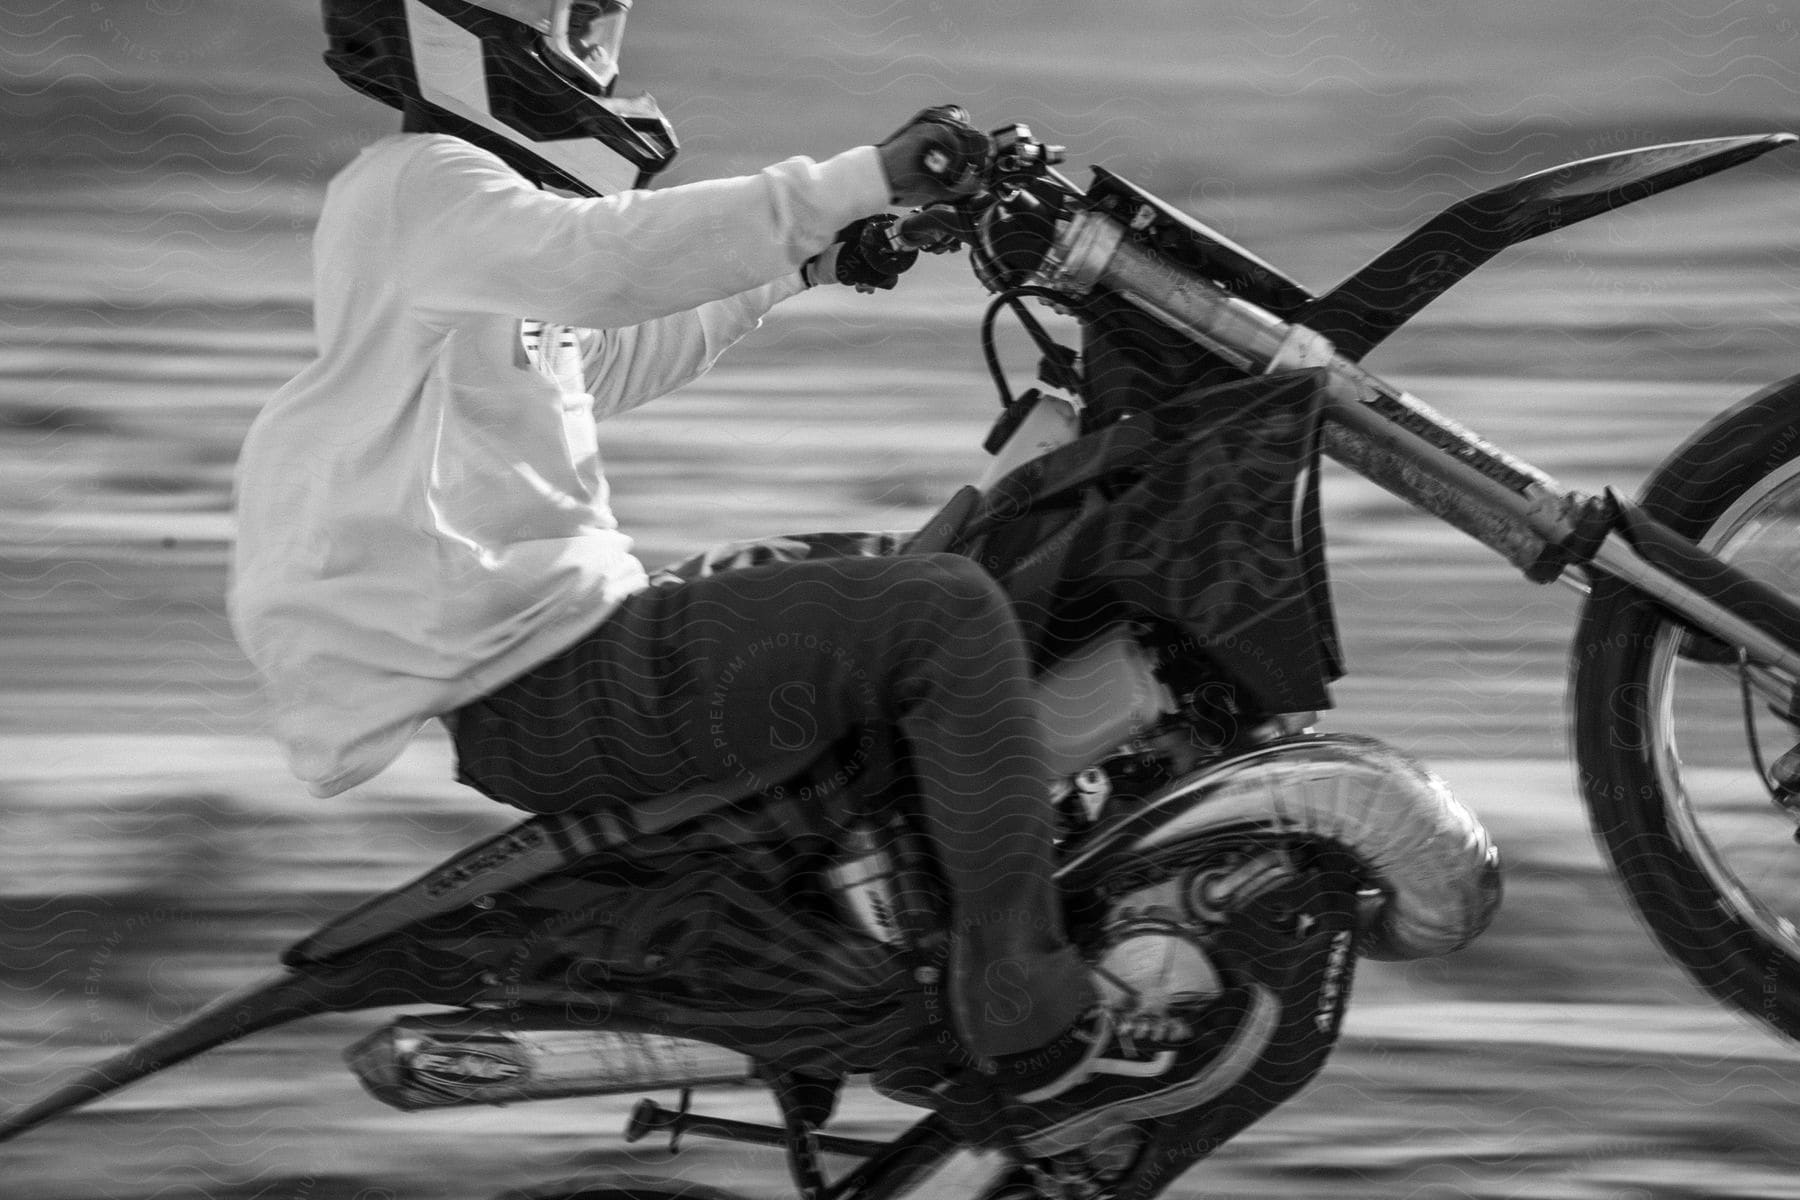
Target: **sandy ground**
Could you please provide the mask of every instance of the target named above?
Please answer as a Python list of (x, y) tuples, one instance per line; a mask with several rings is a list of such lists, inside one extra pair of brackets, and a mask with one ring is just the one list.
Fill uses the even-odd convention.
[[(389, 775), (330, 802), (310, 800), (282, 771), (222, 612), (231, 462), (256, 405), (311, 353), (305, 244), (324, 180), (388, 121), (318, 69), (312, 4), (162, 0), (137, 6), (52, 5), (0, 16), (0, 179), (0, 879), (0, 1100), (27, 1095), (56, 1073), (259, 974), (306, 929), (507, 822), (506, 814), (447, 781), (446, 746), (424, 738)], [(1019, 119), (1194, 209), (1316, 287), (1330, 283), (1444, 202), (1512, 175), (1623, 146), (1800, 124), (1800, 33), (1788, 5), (1621, 0), (1475, 5), (976, 0), (960, 6), (781, 1), (688, 14), (672, 0), (641, 0), (630, 45), (687, 142), (672, 183), (869, 140), (921, 104), (961, 95), (987, 120)], [(1562, 668), (1578, 597), (1521, 583), (1487, 553), (1340, 471), (1327, 481), (1328, 535), (1350, 671), (1327, 725), (1382, 737), (1430, 762), (1489, 823), (1509, 856), (1508, 902), (1488, 935), (1453, 958), (1363, 970), (1342, 1045), (1318, 1083), (1171, 1188), (1174, 1196), (1660, 1198), (1800, 1196), (1800, 1053), (1708, 1003), (1648, 943), (1592, 848), (1567, 767)], [(1633, 485), (1697, 423), (1755, 387), (1793, 372), (1800, 315), (1800, 198), (1791, 163), (1771, 159), (1510, 255), (1447, 297), (1370, 364), (1573, 486)], [(608, 425), (604, 445), (620, 517), (653, 563), (729, 537), (796, 529), (911, 527), (982, 465), (977, 442), (993, 411), (973, 337), (981, 296), (958, 261), (926, 263), (893, 296), (800, 298), (686, 394)], [(336, 1057), (379, 1017), (319, 1018), (232, 1046), (0, 1151), (0, 1200), (487, 1200), (509, 1189), (624, 1172), (788, 1195), (777, 1153), (691, 1139), (679, 1158), (617, 1138), (629, 1098), (412, 1116), (382, 1109), (362, 1094)], [(909, 1120), (908, 1111), (858, 1093), (839, 1131), (879, 1135)], [(765, 1111), (756, 1093), (722, 1089), (701, 1102), (731, 1116)]]

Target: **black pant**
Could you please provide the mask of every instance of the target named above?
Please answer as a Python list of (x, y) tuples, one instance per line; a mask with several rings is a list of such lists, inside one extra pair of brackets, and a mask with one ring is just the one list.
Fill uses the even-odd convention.
[(1067, 945), (1052, 881), (1052, 820), (1023, 642), (1003, 591), (972, 561), (948, 554), (774, 561), (661, 584), (637, 593), (581, 642), (457, 713), (455, 738), (462, 778), (497, 799), (542, 813), (726, 782), (773, 786), (857, 731), (898, 731), (916, 780), (924, 820), (952, 893), (948, 1000), (960, 1035), (971, 1052), (983, 1057), (1032, 1051), (1068, 1027), (1094, 995), (1077, 952)]

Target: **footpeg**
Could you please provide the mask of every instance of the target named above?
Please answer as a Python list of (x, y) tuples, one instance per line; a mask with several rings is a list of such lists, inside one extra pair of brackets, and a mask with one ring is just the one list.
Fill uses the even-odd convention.
[[(638, 1141), (652, 1133), (667, 1132), (670, 1136), (672, 1150), (678, 1150), (681, 1136), (688, 1133), (758, 1145), (782, 1148), (788, 1144), (788, 1132), (780, 1127), (707, 1116), (689, 1111), (685, 1101), (679, 1109), (667, 1108), (650, 1099), (643, 1099), (634, 1106), (624, 1130), (624, 1138), (628, 1143)], [(826, 1134), (816, 1134), (818, 1148), (825, 1152), (869, 1159), (888, 1147), (886, 1143)]]

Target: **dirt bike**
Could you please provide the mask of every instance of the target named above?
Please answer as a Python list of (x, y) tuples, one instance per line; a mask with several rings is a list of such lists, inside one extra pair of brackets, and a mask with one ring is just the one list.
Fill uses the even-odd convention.
[[(1310, 730), (1342, 670), (1322, 547), (1318, 463), (1326, 455), (1490, 546), (1536, 583), (1562, 579), (1589, 592), (1571, 660), (1579, 779), (1599, 837), (1653, 934), (1717, 998), (1800, 1037), (1800, 891), (1787, 844), (1800, 817), (1800, 606), (1787, 596), (1800, 565), (1800, 377), (1772, 386), (1711, 421), (1657, 471), (1641, 501), (1571, 492), (1362, 368), (1363, 355), (1504, 247), (1742, 163), (1797, 140), (1784, 132), (1659, 146), (1584, 159), (1458, 201), (1333, 289), (1317, 295), (1215, 231), (1106, 169), (1081, 189), (1056, 170), (1062, 154), (1015, 125), (997, 132), (988, 184), (975, 198), (900, 218), (895, 246), (966, 247), (978, 278), (994, 294), (981, 339), (1002, 398), (989, 471), (892, 552), (971, 555), (1007, 588), (1031, 647), (1060, 832), (1058, 876), (1072, 935), (1108, 986), (1142, 1013), (1164, 1010), (1228, 978), (1253, 996), (1240, 1073), (1201, 1085), (1166, 1112), (1094, 1112), (1051, 1137), (995, 1136), (966, 1104), (968, 1076), (940, 1004), (944, 914), (929, 847), (910, 814), (904, 764), (893, 756), (829, 753), (785, 785), (750, 794), (724, 786), (531, 818), (318, 930), (285, 952), (282, 969), (73, 1077), (0, 1121), (0, 1141), (215, 1046), (316, 1012), (447, 1005), (451, 1012), (399, 1018), (346, 1051), (370, 1093), (403, 1109), (676, 1088), (680, 1107), (639, 1103), (625, 1136), (703, 1134), (784, 1148), (797, 1191), (810, 1200), (907, 1195), (1148, 1197), (1316, 1075), (1331, 1050), (1357, 959), (1445, 954), (1479, 935), (1499, 902), (1499, 857), (1481, 826), (1428, 770), (1374, 739)], [(858, 1075), (925, 1115), (885, 1143), (824, 1132), (845, 1080)], [(692, 1112), (691, 1088), (751, 1078), (772, 1090), (781, 1124), (761, 1125)], [(1014, 395), (998, 365), (993, 326), (1010, 311), (1042, 350), (1038, 387)], [(817, 551), (830, 539), (793, 539), (701, 561), (694, 571)], [(568, 1199), (696, 1193), (638, 1181), (558, 1191)], [(1077, 319), (1081, 345), (1057, 344), (1026, 305), (1035, 299)], [(826, 1155), (858, 1160), (840, 1179), (827, 1178)]]

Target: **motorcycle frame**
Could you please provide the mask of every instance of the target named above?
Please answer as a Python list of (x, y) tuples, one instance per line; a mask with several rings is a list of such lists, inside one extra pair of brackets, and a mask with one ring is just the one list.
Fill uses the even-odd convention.
[[(1758, 683), (1792, 715), (1800, 662), (1800, 607), (1638, 513), (1618, 495), (1585, 496), (1497, 448), (1361, 366), (1360, 357), (1436, 297), (1506, 246), (1733, 166), (1800, 139), (1775, 133), (1653, 147), (1582, 160), (1500, 186), (1454, 205), (1319, 298), (1204, 225), (1104, 171), (1096, 188), (1148, 212), (1141, 225), (1086, 206), (1061, 223), (1033, 283), (1079, 303), (1100, 289), (1118, 295), (1250, 375), (1314, 371), (1324, 393), (1322, 453), (1491, 548), (1537, 583), (1597, 570), (1637, 587), (1686, 622), (1742, 650), (1764, 669)], [(290, 949), (284, 970), (214, 1001), (183, 1021), (77, 1072), (42, 1097), (0, 1116), (0, 1142), (206, 1050), (307, 1015), (413, 1003), (462, 1005), (480, 1001), (490, 984), (476, 977), (431, 990), (391, 937), (410, 921), (444, 912), (562, 867), (582, 855), (673, 828), (724, 803), (720, 796), (690, 792), (642, 806), (628, 829), (612, 814), (532, 820), (464, 852), (402, 888), (378, 897)], [(837, 1184), (802, 1189), (837, 1199), (895, 1196), (927, 1173), (988, 1170), (992, 1158), (966, 1149), (947, 1119), (933, 1113), (885, 1145), (811, 1136), (808, 1164), (820, 1148), (868, 1157)], [(713, 1120), (649, 1106), (635, 1113), (629, 1132), (695, 1132), (796, 1146), (792, 1131)], [(1157, 223), (1179, 230), (1197, 267), (1170, 262), (1133, 236)], [(1044, 155), (1035, 171), (1079, 197), (1082, 191), (1046, 167)], [(350, 953), (373, 945), (383, 950), (371, 959)]]

